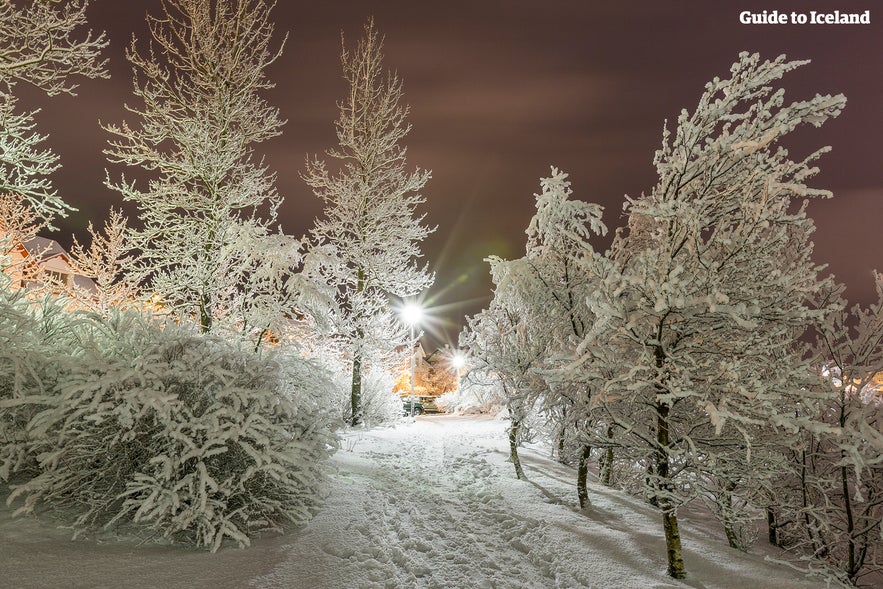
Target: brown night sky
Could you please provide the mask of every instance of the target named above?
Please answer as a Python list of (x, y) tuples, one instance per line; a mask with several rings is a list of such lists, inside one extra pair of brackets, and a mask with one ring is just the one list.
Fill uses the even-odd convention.
[[(490, 298), (486, 255), (520, 256), (539, 178), (554, 164), (570, 173), (576, 197), (604, 204), (607, 226), (620, 226), (622, 196), (648, 190), (654, 185), (653, 152), (659, 146), (664, 119), (674, 119), (681, 108), (693, 108), (707, 80), (726, 73), (739, 52), (748, 49), (770, 59), (782, 53), (814, 62), (784, 78), (789, 99), (805, 98), (813, 94), (843, 92), (849, 98), (846, 113), (819, 130), (800, 131), (789, 144), (798, 155), (825, 144), (835, 149), (821, 161), (822, 172), (813, 184), (833, 190), (836, 198), (811, 205), (817, 225), (815, 256), (848, 285), (851, 300), (867, 302), (873, 297), (871, 269), (883, 267), (880, 227), (883, 223), (883, 167), (877, 142), (883, 131), (883, 6), (868, 0), (667, 1), (595, 2), (562, 1), (316, 2), (281, 0), (274, 12), (278, 32), (290, 32), (284, 56), (268, 73), (278, 86), (268, 97), (288, 121), (282, 136), (257, 148), (278, 173), (278, 190), (286, 198), (280, 215), (285, 232), (303, 235), (321, 208), (299, 176), (306, 154), (320, 153), (334, 143), (335, 102), (345, 91), (338, 63), (340, 31), (353, 43), (370, 14), (386, 38), (386, 64), (403, 76), (413, 130), (407, 141), (410, 164), (431, 169), (434, 177), (425, 189), (427, 220), (439, 229), (423, 246), (429, 263), (437, 272), (435, 304), (445, 304), (446, 332), (454, 338), (465, 314), (477, 312)], [(53, 178), (62, 196), (81, 211), (63, 222), (57, 240), (67, 243), (71, 232), (82, 234), (88, 219), (101, 223), (109, 207), (122, 204), (119, 196), (103, 187), (105, 135), (97, 124), (124, 120), (123, 102), (131, 100), (131, 74), (122, 52), (131, 34), (146, 37), (145, 12), (157, 13), (158, 0), (93, 0), (89, 15), (94, 28), (108, 31), (111, 80), (83, 81), (77, 98), (62, 97), (50, 100), (25, 93), (21, 105), (43, 108), (38, 123), (65, 166)], [(871, 11), (871, 26), (740, 25), (740, 10)]]

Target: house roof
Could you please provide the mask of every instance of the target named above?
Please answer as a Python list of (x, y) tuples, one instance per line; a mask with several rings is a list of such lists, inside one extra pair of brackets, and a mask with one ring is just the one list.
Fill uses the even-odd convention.
[[(43, 263), (53, 258), (62, 257), (67, 261), (71, 259), (68, 253), (57, 241), (43, 237), (36, 236), (25, 241), (21, 244), (24, 248), (28, 256), (33, 256), (37, 262)], [(78, 274), (70, 273), (72, 284), (85, 291), (93, 294), (98, 292), (97, 286), (91, 278)]]
[(29, 256), (33, 256), (40, 261), (44, 261), (54, 257), (61, 256), (68, 258), (67, 252), (59, 243), (54, 240), (37, 236), (23, 242), (22, 244)]
[[(413, 349), (416, 359), (423, 359), (427, 357), (425, 350), (421, 342), (418, 340), (414, 345)], [(409, 348), (408, 344), (403, 344), (396, 347), (395, 350), (397, 353), (406, 354)]]

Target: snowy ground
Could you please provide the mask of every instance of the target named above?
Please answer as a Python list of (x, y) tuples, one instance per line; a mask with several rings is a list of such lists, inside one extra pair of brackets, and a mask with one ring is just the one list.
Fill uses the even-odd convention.
[(258, 539), (249, 550), (225, 549), (215, 554), (169, 546), (143, 545), (107, 538), (69, 542), (69, 534), (36, 519), (10, 520), (8, 508), (0, 511), (0, 588), (265, 588), (269, 589), (454, 588), (734, 588), (815, 588), (824, 586), (804, 579), (786, 568), (765, 562), (760, 555), (746, 555), (729, 548), (713, 525), (703, 521), (682, 523), (688, 578), (684, 583), (666, 578), (659, 516), (639, 501), (597, 485), (591, 486), (592, 508), (582, 514), (577, 510), (572, 471), (538, 452), (524, 451), (529, 482), (515, 481), (507, 458), (504, 421), (436, 415), (394, 428), (349, 433), (333, 461), (338, 468), (326, 506), (308, 526), (284, 535)]

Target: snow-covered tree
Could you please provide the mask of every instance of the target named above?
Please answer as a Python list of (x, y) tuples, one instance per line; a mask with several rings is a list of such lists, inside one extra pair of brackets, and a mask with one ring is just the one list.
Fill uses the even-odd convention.
[[(564, 428), (584, 430), (590, 411), (588, 388), (568, 366), (575, 360), (574, 352), (594, 320), (587, 301), (603, 267), (602, 259), (588, 242), (592, 236), (607, 233), (601, 219), (601, 207), (571, 198), (572, 190), (566, 174), (553, 167), (549, 178), (540, 179), (541, 193), (535, 195), (537, 211), (526, 230), (527, 240), (525, 256), (509, 261), (493, 257), (488, 259), (495, 288), (491, 307), (471, 319), (468, 330), (461, 337), (461, 345), (468, 347), (473, 358), (472, 380), (483, 378), (497, 381), (503, 391), (512, 424), (510, 431), (511, 454), (519, 478), (523, 475), (518, 462), (517, 445), (530, 411), (537, 409), (556, 425), (560, 451), (564, 448)], [(588, 504), (586, 485), (591, 444), (583, 431), (573, 436), (579, 445), (578, 494), (581, 507)]]
[(797, 548), (809, 548), (808, 552), (843, 574), (850, 583), (859, 584), (864, 576), (883, 574), (883, 454), (872, 445), (870, 433), (880, 435), (883, 431), (883, 275), (875, 273), (877, 301), (866, 309), (857, 304), (847, 311), (847, 303), (841, 298), (842, 286), (833, 290), (837, 308), (819, 324), (816, 362), (822, 371), (825, 395), (816, 419), (827, 427), (805, 432), (803, 442), (793, 463), (799, 467), (790, 479), (796, 481), (791, 501), (785, 505), (786, 517), (803, 524), (801, 533), (788, 535)]
[(510, 422), (508, 433), (511, 460), (517, 478), (524, 480), (525, 476), (518, 453), (518, 447), (530, 433), (529, 418), (539, 397), (548, 389), (538, 370), (550, 343), (550, 333), (545, 330), (532, 329), (525, 309), (517, 296), (506, 291), (513, 285), (514, 273), (526, 269), (516, 261), (508, 261), (494, 257), (488, 259), (495, 288), (495, 294), (490, 306), (467, 320), (468, 324), (460, 336), (460, 347), (468, 351), (470, 358), (470, 368), (467, 378), (468, 384), (480, 386), (496, 385), (500, 387)]
[[(370, 426), (394, 423), (402, 417), (402, 401), (400, 396), (395, 390), (396, 384), (396, 371), (406, 359), (402, 359), (402, 353), (393, 358), (372, 357), (370, 361), (363, 364), (362, 392), (361, 405), (363, 422)], [(332, 386), (328, 390), (324, 400), (328, 407), (332, 416), (340, 423), (350, 423), (352, 419), (351, 390), (351, 375), (349, 363), (339, 353), (340, 349), (333, 345), (325, 346), (315, 360), (332, 375)]]
[(324, 205), (323, 214), (312, 230), (312, 278), (336, 290), (336, 302), (331, 313), (332, 332), (351, 362), (351, 424), (356, 425), (362, 421), (362, 377), (366, 360), (375, 352), (385, 353), (404, 341), (404, 329), (390, 311), (389, 295), (402, 298), (414, 296), (430, 286), (435, 277), (415, 262), (421, 255), (419, 244), (433, 229), (422, 224), (424, 215), (417, 215), (417, 208), (426, 201), (420, 192), (430, 176), (430, 171), (406, 171), (406, 147), (400, 145), (411, 129), (406, 120), (409, 108), (402, 105), (402, 81), (394, 74), (383, 69), (383, 40), (370, 19), (364, 29), (364, 35), (352, 53), (343, 47), (340, 59), (349, 91), (339, 105), (340, 113), (336, 123), (338, 147), (327, 151), (327, 156), (338, 163), (334, 171), (323, 160), (308, 159), (304, 179)]
[[(678, 506), (697, 492), (695, 485), (681, 484), (682, 477), (716, 474), (725, 478), (735, 475), (732, 469), (714, 471), (722, 456), (758, 470), (763, 462), (752, 459), (752, 427), (760, 425), (783, 434), (795, 431), (794, 404), (807, 401), (801, 388), (810, 367), (796, 352), (795, 338), (821, 314), (810, 304), (820, 287), (818, 269), (810, 259), (812, 223), (798, 199), (828, 196), (828, 192), (807, 187), (806, 182), (817, 170), (813, 164), (825, 148), (793, 162), (779, 140), (802, 124), (818, 125), (839, 114), (845, 103), (843, 96), (821, 96), (784, 105), (784, 91), (771, 87), (780, 77), (806, 62), (787, 62), (783, 56), (769, 62), (744, 52), (731, 69), (731, 78), (711, 80), (693, 112), (681, 111), (674, 134), (665, 129), (662, 147), (653, 159), (660, 179), (650, 194), (628, 200), (629, 228), (614, 240), (611, 256), (614, 267), (594, 304), (595, 312), (606, 320), (584, 345), (585, 354), (595, 365), (595, 393), (608, 420), (620, 428), (620, 441), (644, 461), (647, 490), (662, 512), (670, 576), (685, 577), (677, 515)], [(791, 349), (785, 360), (771, 367), (769, 359)], [(606, 353), (596, 355), (591, 346), (606, 348)]]
[[(219, 317), (241, 329), (247, 323), (252, 302), (267, 301), (248, 292), (250, 277), (260, 273), (267, 247), (275, 248), (271, 258), (298, 248), (283, 236), (271, 236), (268, 227), (274, 222), (280, 199), (275, 188), (275, 177), (255, 154), (255, 145), (280, 134), (279, 110), (269, 105), (260, 94), (273, 86), (265, 72), (282, 51), (272, 47), (273, 23), (268, 19), (271, 8), (264, 0), (166, 0), (160, 17), (149, 16), (150, 51), (140, 51), (134, 39), (126, 54), (135, 71), (134, 93), (141, 105), (127, 107), (138, 122), (104, 126), (112, 136), (106, 153), (110, 162), (141, 168), (153, 175), (145, 185), (124, 179), (107, 184), (137, 205), (143, 228), (131, 231), (132, 245), (142, 251), (139, 278), (166, 306), (197, 321), (203, 331), (210, 331)], [(300, 261), (295, 254), (277, 269), (286, 273)], [(260, 333), (267, 325), (258, 325), (253, 327)]]
[(95, 35), (90, 31), (82, 32), (86, 22), (87, 0), (24, 0), (14, 3), (10, 0), (3, 0), (0, 4), (0, 192), (14, 192), (25, 198), (39, 216), (50, 223), (56, 215), (65, 215), (71, 208), (59, 197), (48, 176), (60, 167), (57, 154), (41, 146), (47, 136), (35, 131), (37, 111), (18, 111), (14, 88), (17, 83), (29, 84), (52, 96), (64, 93), (74, 95), (77, 86), (71, 79), (80, 76), (91, 78), (107, 77), (104, 60), (100, 60), (100, 52), (108, 44), (104, 34)]
[(595, 252), (589, 241), (593, 235), (605, 235), (607, 230), (601, 219), (602, 207), (572, 198), (572, 191), (566, 174), (553, 167), (550, 177), (541, 179), (541, 193), (536, 195), (536, 213), (528, 225), (526, 253), (523, 259), (532, 272), (524, 277), (521, 294), (529, 306), (533, 328), (547, 330), (554, 336), (542, 364), (550, 390), (543, 400), (543, 410), (556, 425), (560, 460), (570, 438), (577, 445), (578, 466), (577, 489), (581, 507), (588, 505), (587, 480), (591, 443), (588, 435), (592, 425), (590, 392), (587, 383), (568, 367), (574, 359), (574, 350), (594, 321), (588, 301), (603, 272), (603, 257)]
[(81, 308), (91, 309), (106, 316), (112, 308), (117, 308), (134, 301), (137, 295), (137, 289), (129, 280), (130, 269), (137, 259), (127, 244), (127, 219), (120, 210), (112, 209), (102, 231), (95, 230), (90, 222), (87, 229), (91, 239), (88, 248), (81, 245), (75, 236), (70, 251), (70, 264), (72, 273), (90, 278), (94, 282), (95, 290), (85, 288), (74, 282), (68, 285), (67, 294), (75, 300)]
[(458, 369), (453, 366), (451, 353), (448, 348), (444, 351), (440, 350), (428, 356), (422, 366), (418, 367), (418, 380), (425, 383), (426, 388), (435, 394), (440, 395), (456, 391), (458, 380)]
[(0, 271), (10, 273), (21, 273), (24, 260), (16, 260), (13, 255), (14, 249), (36, 236), (39, 231), (45, 227), (45, 222), (39, 218), (30, 202), (17, 193), (6, 192), (0, 194)]

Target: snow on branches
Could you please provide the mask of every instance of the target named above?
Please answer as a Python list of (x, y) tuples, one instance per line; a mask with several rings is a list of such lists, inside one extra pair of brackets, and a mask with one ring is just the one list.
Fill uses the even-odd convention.
[(45, 0), (27, 0), (15, 3), (5, 0), (0, 5), (0, 191), (11, 191), (24, 197), (40, 217), (50, 224), (56, 215), (65, 215), (71, 208), (58, 196), (48, 176), (60, 167), (58, 156), (49, 149), (41, 147), (47, 136), (35, 131), (37, 111), (18, 112), (14, 86), (20, 82), (34, 86), (52, 97), (62, 93), (75, 95), (75, 77), (107, 78), (106, 61), (100, 58), (101, 51), (108, 44), (104, 34), (93, 35), (91, 31), (81, 32), (86, 23), (85, 13), (89, 3), (85, 0), (66, 0), (62, 2)]
[(6, 93), (18, 81), (38, 87), (50, 96), (64, 93), (73, 95), (77, 86), (71, 78), (77, 76), (92, 78), (108, 78), (106, 67), (107, 60), (100, 57), (101, 50), (107, 46), (107, 40), (103, 32), (95, 36), (92, 31), (80, 32), (87, 23), (85, 14), (89, 0), (26, 0), (15, 3), (5, 0), (0, 5), (0, 83)]
[(336, 446), (321, 397), (330, 385), (322, 369), (297, 355), (256, 354), (238, 348), (237, 343), (194, 332), (186, 326), (155, 322), (134, 312), (112, 313), (107, 319), (92, 315), (71, 315), (50, 301), (39, 309), (17, 294), (0, 291), (0, 301), (6, 312), (0, 315), (0, 339), (14, 337), (23, 344), (5, 353), (0, 364), (0, 438), (5, 442), (0, 457), (0, 478), (10, 483), (9, 505), (21, 501), (16, 513), (31, 513), (47, 506), (79, 532), (135, 524), (167, 538), (217, 550), (227, 540), (246, 547), (255, 532), (307, 521), (325, 493), (325, 460)]
[(792, 464), (796, 466), (788, 470), (787, 484), (781, 486), (791, 499), (781, 501), (780, 520), (802, 519), (808, 522), (805, 530), (782, 529), (782, 541), (817, 557), (834, 569), (842, 572), (853, 585), (864, 577), (883, 574), (883, 454), (879, 442), (883, 437), (883, 275), (874, 272), (877, 301), (867, 307), (856, 305), (849, 309), (842, 298), (843, 286), (839, 285), (820, 293), (820, 299), (832, 299), (834, 309), (817, 326), (815, 365), (821, 372), (822, 380), (818, 385), (823, 393), (823, 399), (812, 416), (821, 427), (804, 430), (799, 449), (792, 452)]
[(338, 170), (330, 170), (324, 161), (308, 159), (304, 179), (325, 206), (311, 233), (313, 242), (309, 261), (312, 279), (337, 291), (336, 302), (331, 311), (332, 337), (338, 341), (352, 362), (352, 425), (362, 421), (361, 396), (362, 364), (374, 353), (385, 354), (405, 340), (403, 326), (390, 312), (389, 296), (412, 297), (430, 286), (435, 278), (425, 266), (419, 267), (416, 261), (421, 255), (419, 244), (433, 229), (423, 224), (424, 215), (418, 214), (417, 209), (426, 199), (419, 193), (430, 177), (430, 171), (416, 169), (413, 173), (406, 170), (406, 148), (400, 144), (409, 132), (408, 107), (401, 104), (402, 82), (396, 75), (383, 69), (383, 40), (370, 19), (354, 51), (342, 48), (341, 61), (348, 90), (336, 122), (338, 146), (326, 154), (340, 164)]
[[(572, 191), (566, 174), (553, 167), (550, 176), (541, 180), (541, 193), (536, 195), (536, 213), (528, 225), (525, 257), (514, 260), (505, 260), (495, 257), (488, 258), (495, 287), (493, 300), (489, 308), (469, 319), (469, 325), (460, 338), (460, 346), (469, 349), (472, 362), (470, 379), (477, 382), (492, 380), (501, 387), (512, 424), (510, 431), (510, 451), (518, 478), (525, 477), (518, 459), (517, 446), (527, 433), (530, 414), (538, 404), (556, 422), (560, 433), (566, 426), (565, 417), (580, 397), (586, 397), (584, 388), (555, 369), (569, 362), (573, 348), (584, 336), (593, 320), (586, 300), (599, 276), (595, 273), (600, 261), (588, 241), (592, 234), (606, 234), (606, 227), (601, 221), (601, 207), (571, 198)], [(581, 495), (581, 504), (587, 499)]]
[[(275, 177), (255, 154), (255, 145), (278, 135), (283, 124), (277, 109), (267, 104), (260, 94), (273, 86), (264, 73), (282, 51), (271, 46), (274, 27), (269, 18), (270, 6), (262, 0), (215, 2), (211, 0), (171, 0), (164, 3), (164, 15), (148, 18), (152, 47), (146, 55), (139, 51), (134, 40), (127, 54), (135, 71), (134, 92), (141, 105), (127, 107), (138, 123), (104, 126), (112, 136), (106, 153), (110, 162), (140, 168), (154, 175), (143, 187), (125, 179), (107, 185), (138, 205), (143, 228), (131, 232), (133, 245), (143, 252), (138, 277), (170, 307), (180, 314), (196, 318), (203, 330), (209, 332), (222, 312), (240, 329), (247, 320), (242, 314), (231, 318), (230, 313), (249, 306), (248, 279), (261, 264), (280, 200), (275, 188)], [(257, 325), (258, 333), (267, 325)]]
[(803, 124), (818, 126), (840, 113), (846, 101), (842, 96), (821, 96), (786, 104), (783, 90), (773, 87), (780, 78), (805, 62), (767, 61), (743, 52), (727, 78), (711, 80), (693, 111), (683, 110), (673, 131), (666, 128), (653, 161), (660, 179), (649, 194), (627, 199), (628, 226), (617, 232), (609, 252), (601, 257), (587, 243), (591, 234), (604, 232), (598, 207), (571, 200), (567, 177), (554, 169), (537, 198), (537, 213), (529, 224), (526, 256), (512, 261), (490, 259), (496, 289), (490, 308), (472, 319), (463, 339), (486, 372), (516, 384), (507, 391), (510, 407), (525, 409), (512, 416), (514, 430), (537, 409), (557, 424), (558, 450), (578, 441), (581, 474), (594, 444), (604, 448), (602, 471), (609, 482), (611, 469), (661, 509), (670, 575), (681, 579), (685, 574), (676, 509), (697, 496), (713, 499), (711, 509), (720, 517), (732, 545), (743, 548), (753, 540), (743, 514), (772, 502), (772, 483), (787, 459), (785, 447), (798, 440), (800, 428), (813, 427), (806, 409), (821, 402), (812, 367), (799, 338), (833, 307), (815, 296), (829, 284), (811, 259), (813, 223), (806, 214), (805, 198), (830, 196), (806, 183), (818, 171), (814, 164), (826, 147), (794, 162), (780, 140)]
[(626, 202), (630, 228), (616, 237), (610, 253), (619, 277), (610, 282), (597, 312), (618, 318), (602, 336), (606, 346), (621, 347), (622, 352), (605, 358), (623, 363), (606, 368), (608, 376), (599, 380), (599, 400), (607, 417), (630, 435), (628, 444), (649, 456), (647, 484), (663, 511), (671, 576), (684, 576), (675, 511), (698, 487), (677, 485), (677, 478), (692, 473), (706, 479), (721, 479), (724, 488), (757, 487), (759, 462), (774, 468), (775, 462), (751, 460), (763, 447), (761, 431), (796, 432), (793, 405), (809, 401), (801, 388), (811, 368), (800, 355), (797, 337), (824, 312), (811, 303), (822, 284), (818, 268), (810, 259), (813, 223), (795, 199), (829, 194), (804, 184), (817, 170), (812, 164), (826, 148), (793, 162), (778, 140), (804, 123), (816, 126), (839, 114), (845, 103), (843, 96), (821, 96), (784, 105), (784, 91), (771, 85), (802, 62), (766, 61), (744, 52), (732, 67), (730, 79), (710, 81), (694, 112), (681, 111), (674, 133), (664, 130), (663, 145), (653, 158), (660, 179), (650, 194)]
[(134, 301), (137, 296), (137, 289), (129, 280), (129, 273), (138, 256), (129, 248), (127, 237), (127, 218), (118, 210), (112, 209), (102, 231), (95, 230), (90, 222), (87, 228), (91, 238), (88, 248), (84, 246), (74, 237), (70, 253), (70, 265), (73, 273), (87, 277), (93, 281), (94, 289), (81, 289), (74, 283), (70, 284), (67, 294), (75, 300), (80, 308), (90, 309), (106, 317), (112, 308), (120, 308)]

